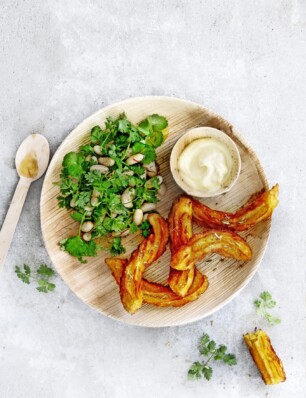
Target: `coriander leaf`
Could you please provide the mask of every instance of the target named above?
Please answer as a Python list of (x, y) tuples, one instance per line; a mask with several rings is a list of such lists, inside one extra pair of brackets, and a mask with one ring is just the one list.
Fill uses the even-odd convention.
[(213, 369), (210, 367), (206, 365), (205, 365), (202, 370), (203, 376), (204, 374), (205, 379), (209, 381), (211, 378), (213, 373)]
[(69, 152), (71, 153), (66, 154), (63, 160), (62, 167), (63, 165), (63, 170), (65, 174), (78, 179), (81, 177), (85, 170), (84, 171), (83, 164), (86, 158), (82, 154), (74, 152)]
[(220, 345), (216, 351), (214, 356), (214, 360), (222, 360), (224, 357), (226, 350), (227, 352), (227, 347), (224, 345)]
[(37, 274), (42, 275), (49, 277), (53, 276), (55, 273), (53, 269), (49, 267), (45, 264), (41, 264), (37, 270)]
[(113, 243), (110, 249), (111, 254), (114, 256), (119, 255), (125, 253), (125, 249), (122, 245), (121, 242), (121, 238), (119, 237), (115, 237), (113, 241)]
[(148, 118), (147, 118), (149, 122), (154, 128), (155, 130), (159, 130), (160, 131), (164, 129), (168, 126), (168, 122), (166, 118), (157, 114), (155, 114), (148, 116)]
[(139, 229), (137, 225), (133, 222), (130, 226), (130, 233), (132, 234), (138, 231)]
[(145, 144), (140, 142), (136, 142), (133, 146), (133, 152), (134, 154), (139, 153), (141, 153), (144, 149), (146, 146)]
[(139, 131), (145, 135), (149, 135), (147, 134), (151, 133), (152, 129), (151, 130), (151, 125), (148, 120), (149, 119), (147, 119), (143, 120), (140, 124), (139, 122), (138, 127)]
[(237, 363), (237, 361), (235, 355), (231, 354), (225, 354), (223, 358), (223, 362), (229, 365), (229, 366), (236, 365)]
[(147, 144), (155, 148), (160, 146), (163, 142), (164, 138), (163, 133), (160, 131), (156, 131), (154, 132), (149, 134), (146, 138), (146, 144)]
[(261, 293), (259, 297), (263, 300), (266, 301), (268, 301), (272, 299), (272, 295), (267, 291), (265, 291)]
[(189, 370), (188, 375), (189, 378), (201, 378), (202, 375), (206, 380), (210, 380), (213, 373), (213, 369), (208, 365), (210, 361), (214, 360), (218, 361), (223, 360), (224, 363), (231, 366), (237, 363), (235, 355), (231, 354), (226, 354), (227, 348), (225, 345), (219, 345), (217, 349), (215, 341), (211, 340), (208, 334), (204, 334), (200, 340), (200, 345), (199, 350), (201, 355), (207, 356), (207, 360), (204, 362), (195, 362)]
[(39, 285), (36, 289), (41, 292), (48, 293), (48, 291), (53, 291), (55, 288), (56, 287), (55, 284), (49, 282), (43, 279), (39, 279), (41, 280), (38, 280), (38, 285)]
[(143, 164), (148, 164), (154, 161), (155, 161), (156, 157), (156, 153), (153, 147), (147, 145), (142, 151), (143, 156), (144, 154)]
[(150, 234), (151, 230), (151, 226), (148, 220), (144, 220), (140, 226), (141, 231), (142, 229), (142, 234), (144, 237), (148, 237)]
[(278, 318), (273, 316), (269, 313), (268, 313), (267, 309), (271, 309), (275, 307), (276, 305), (276, 301), (272, 299), (272, 296), (269, 292), (265, 291), (260, 294), (259, 299), (255, 300), (254, 304), (257, 309), (257, 314), (263, 316), (267, 320), (270, 325), (275, 325), (280, 323), (282, 321)]
[(191, 379), (199, 379), (202, 377), (203, 365), (199, 362), (194, 362), (190, 368), (188, 372), (188, 378)]
[(71, 255), (77, 258), (78, 258), (81, 263), (86, 263), (86, 261), (82, 258), (85, 257), (96, 256), (98, 251), (99, 247), (94, 241), (86, 242), (82, 240), (80, 236), (76, 236), (60, 241), (60, 245), (62, 249), (63, 250), (67, 252)]
[(74, 212), (70, 214), (71, 218), (76, 221), (78, 222), (82, 222), (84, 216), (85, 215), (78, 212)]
[[(21, 270), (19, 266), (17, 266), (15, 267), (15, 271), (16, 273), (18, 278), (22, 280), (23, 283), (29, 284), (30, 282), (30, 273), (24, 269), (24, 271)], [(24, 265), (24, 267), (29, 267), (25, 265)]]

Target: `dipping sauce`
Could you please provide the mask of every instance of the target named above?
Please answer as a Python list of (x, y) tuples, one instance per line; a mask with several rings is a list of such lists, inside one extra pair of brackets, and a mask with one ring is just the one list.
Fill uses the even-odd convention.
[(19, 174), (24, 177), (29, 178), (34, 178), (37, 176), (38, 172), (38, 164), (37, 159), (35, 153), (31, 153), (31, 154), (26, 155), (21, 162), (18, 169)]
[(192, 188), (202, 191), (213, 192), (226, 187), (230, 180), (233, 166), (233, 159), (229, 150), (224, 143), (214, 138), (200, 138), (192, 142), (184, 149), (179, 158), (178, 163), (179, 173), (186, 184)]

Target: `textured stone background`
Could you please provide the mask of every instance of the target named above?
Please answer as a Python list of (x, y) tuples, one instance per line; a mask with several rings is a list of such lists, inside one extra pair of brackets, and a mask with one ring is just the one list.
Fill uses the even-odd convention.
[[(1, 0), (0, 5), (0, 204), (0, 224), (6, 212), (17, 180), (13, 159), (18, 145), (30, 132), (40, 132), (48, 137), (53, 153), (68, 133), (87, 116), (104, 106), (129, 97), (145, 95), (167, 95), (193, 100), (215, 110), (236, 125), (257, 153), (271, 183), (279, 182), (281, 187), (280, 205), (275, 214), (270, 242), (260, 269), (248, 287), (232, 302), (213, 316), (188, 326), (156, 330), (126, 326), (106, 318), (89, 308), (74, 295), (58, 276), (56, 293), (45, 295), (36, 292), (34, 286), (22, 284), (14, 274), (14, 264), (50, 262), (42, 241), (39, 216), (39, 200), (42, 181), (34, 183), (29, 193), (1, 279), (0, 300), (0, 397), (5, 398), (178, 397), (200, 397), (301, 398), (305, 391), (305, 235), (305, 181), (306, 31), (306, 4), (304, 0), (210, 1), (172, 1), (24, 0)], [(288, 379), (283, 385), (264, 387), (240, 336), (256, 326), (266, 328), (286, 368)], [(239, 364), (232, 369), (216, 364), (214, 378), (210, 381), (189, 382), (185, 375), (191, 362), (197, 359), (196, 342), (205, 330), (221, 343), (225, 343), (238, 357)], [(275, 313), (282, 317), (282, 325), (270, 328), (255, 315), (252, 301), (265, 289), (271, 291), (278, 303)]]

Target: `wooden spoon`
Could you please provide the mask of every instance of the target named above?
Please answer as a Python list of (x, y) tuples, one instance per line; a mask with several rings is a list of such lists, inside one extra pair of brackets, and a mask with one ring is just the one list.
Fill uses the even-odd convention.
[(32, 182), (40, 178), (46, 170), (49, 161), (50, 153), (49, 145), (47, 139), (43, 136), (39, 134), (31, 134), (21, 144), (16, 154), (15, 162), (17, 172), (20, 178), (18, 183), (10, 206), (0, 232), (0, 270), (3, 268), (6, 257), (16, 228), (28, 190)]

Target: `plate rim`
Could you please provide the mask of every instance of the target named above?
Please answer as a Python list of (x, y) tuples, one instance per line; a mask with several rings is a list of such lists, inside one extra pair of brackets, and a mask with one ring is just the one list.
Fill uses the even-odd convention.
[(265, 254), (270, 237), (271, 227), (271, 219), (267, 220), (266, 231), (267, 235), (260, 254), (257, 260), (256, 266), (235, 292), (234, 292), (226, 299), (221, 303), (203, 315), (199, 315), (192, 319), (183, 321), (179, 321), (179, 323), (171, 324), (166, 321), (161, 325), (150, 325), (139, 322), (136, 323), (130, 322), (126, 319), (121, 319), (110, 314), (104, 312), (97, 307), (88, 302), (72, 289), (64, 276), (59, 271), (56, 265), (49, 254), (48, 245), (45, 236), (45, 229), (42, 222), (43, 202), (43, 194), (46, 186), (45, 182), (51, 172), (51, 166), (56, 163), (54, 159), (66, 140), (73, 135), (75, 131), (88, 122), (92, 118), (103, 112), (116, 106), (120, 106), (127, 103), (136, 102), (142, 100), (159, 100), (176, 101), (198, 107), (217, 117), (228, 124), (231, 131), (236, 130), (232, 133), (237, 137), (241, 144), (249, 153), (253, 161), (256, 161), (256, 168), (266, 190), (269, 186), (268, 181), (263, 168), (259, 159), (253, 148), (248, 145), (245, 139), (232, 123), (213, 110), (193, 101), (177, 97), (154, 95), (140, 96), (127, 98), (123, 100), (106, 105), (88, 116), (79, 123), (67, 134), (55, 151), (48, 166), (48, 168), (44, 176), (39, 203), (40, 217), (40, 223), (43, 241), (45, 248), (52, 263), (58, 274), (70, 290), (75, 294), (77, 298), (92, 309), (105, 316), (122, 324), (138, 327), (154, 328), (177, 327), (192, 324), (210, 316), (224, 307), (237, 297), (243, 291), (253, 278), (257, 272), (261, 264), (263, 258)]

